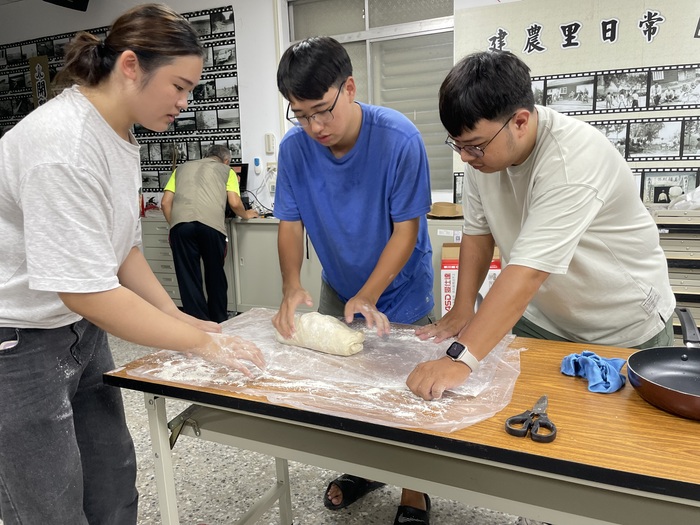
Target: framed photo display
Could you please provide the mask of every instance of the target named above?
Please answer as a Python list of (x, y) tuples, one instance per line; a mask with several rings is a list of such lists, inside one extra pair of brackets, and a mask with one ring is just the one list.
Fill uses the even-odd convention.
[(641, 187), (641, 196), (643, 203), (647, 206), (666, 206), (674, 199), (680, 196), (688, 193), (696, 188), (698, 183), (698, 169), (693, 169), (685, 170), (679, 169), (678, 171), (662, 170), (655, 171), (649, 170), (645, 170), (642, 174)]

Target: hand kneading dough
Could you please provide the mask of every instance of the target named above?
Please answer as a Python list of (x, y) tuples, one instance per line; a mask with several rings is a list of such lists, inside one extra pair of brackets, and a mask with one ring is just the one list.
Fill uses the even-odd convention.
[(365, 337), (363, 333), (352, 329), (335, 317), (324, 315), (317, 312), (311, 312), (295, 316), (295, 334), (289, 339), (284, 339), (276, 330), (276, 338), (278, 342), (290, 345), (303, 347), (334, 355), (349, 356), (361, 351)]

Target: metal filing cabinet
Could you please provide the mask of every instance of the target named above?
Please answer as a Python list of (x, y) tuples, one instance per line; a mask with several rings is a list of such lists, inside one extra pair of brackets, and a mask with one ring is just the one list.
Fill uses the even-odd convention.
[[(247, 220), (235, 219), (231, 224), (231, 243), (234, 251), (237, 298), (238, 310), (242, 312), (257, 307), (278, 309), (282, 299), (282, 280), (280, 270), (277, 243), (278, 220), (273, 218), (262, 218)], [(299, 305), (298, 312), (314, 311), (318, 306), (321, 284), (321, 265), (310, 241), (305, 247), (305, 257), (303, 261), (300, 275), (302, 284), (312, 297), (315, 306), (311, 309), (305, 305)]]
[[(168, 238), (170, 227), (166, 220), (160, 217), (154, 218), (148, 217), (141, 219), (143, 251), (144, 255), (156, 277), (166, 291), (178, 306), (182, 306), (172, 254)], [(232, 264), (232, 255), (233, 249), (230, 241), (231, 237), (229, 234), (229, 242), (224, 267), (228, 282), (227, 309), (232, 312), (237, 311), (236, 305), (235, 288)]]
[(177, 305), (181, 307), (180, 295), (173, 260), (172, 252), (170, 248), (168, 237), (170, 228), (167, 222), (163, 219), (144, 218), (141, 222), (142, 232), (143, 251), (144, 255), (156, 277)]

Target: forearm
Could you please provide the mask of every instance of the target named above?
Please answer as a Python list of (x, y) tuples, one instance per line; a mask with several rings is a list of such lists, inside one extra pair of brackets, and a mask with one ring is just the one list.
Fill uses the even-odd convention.
[(117, 274), (121, 285), (130, 290), (147, 302), (164, 312), (172, 315), (178, 310), (171, 298), (154, 275), (148, 263), (139, 248), (133, 247), (127, 258), (120, 268)]
[(235, 212), (237, 216), (242, 218), (246, 218), (246, 210), (242, 200), (238, 194), (230, 190), (227, 194), (227, 200), (230, 208)]
[(161, 209), (168, 224), (172, 224), (171, 219), (172, 207), (174, 194), (169, 191), (165, 191), (163, 196), (161, 200)]
[(523, 314), (527, 306), (549, 274), (528, 267), (515, 265), (508, 265), (497, 278), (481, 304), (473, 319), (459, 336), (459, 341), (467, 346), (473, 355), (479, 359), (485, 357), (512, 328)]
[(492, 235), (481, 235), (477, 236), (463, 235), (460, 245), (459, 268), (456, 293), (452, 308), (457, 312), (472, 315), (478, 292), (487, 274), (493, 257), (494, 247), (494, 241)]
[(394, 230), (375, 267), (368, 279), (356, 295), (370, 298), (375, 305), (381, 295), (396, 277), (410, 258), (415, 248), (419, 226), (419, 218), (394, 224)]
[(291, 289), (297, 289), (302, 287), (300, 278), (300, 274), (303, 261), (303, 226), (301, 222), (296, 222), (280, 221), (278, 235), (278, 245), (279, 261), (281, 273), (283, 293)]
[(190, 351), (205, 347), (211, 340), (209, 335), (178, 319), (160, 310), (125, 287), (120, 287), (109, 291), (93, 293), (60, 293), (59, 296), (67, 307), (106, 331), (125, 340), (145, 346), (181, 351)]

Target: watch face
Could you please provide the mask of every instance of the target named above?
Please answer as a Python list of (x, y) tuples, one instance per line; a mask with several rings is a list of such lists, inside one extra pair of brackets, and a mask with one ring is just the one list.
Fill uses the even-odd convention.
[(448, 349), (446, 353), (450, 358), (457, 359), (461, 355), (465, 347), (465, 346), (460, 343), (455, 341), (452, 344)]

